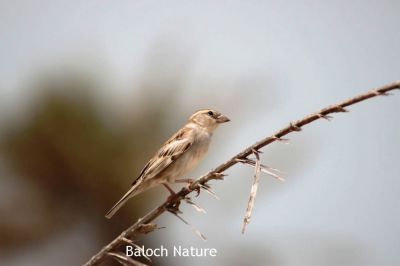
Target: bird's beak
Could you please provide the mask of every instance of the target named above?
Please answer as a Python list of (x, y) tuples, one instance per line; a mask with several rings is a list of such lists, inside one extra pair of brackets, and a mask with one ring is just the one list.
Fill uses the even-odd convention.
[(217, 120), (216, 118), (217, 123), (222, 123), (229, 122), (230, 120), (229, 118), (223, 115), (219, 115), (221, 116), (218, 116)]

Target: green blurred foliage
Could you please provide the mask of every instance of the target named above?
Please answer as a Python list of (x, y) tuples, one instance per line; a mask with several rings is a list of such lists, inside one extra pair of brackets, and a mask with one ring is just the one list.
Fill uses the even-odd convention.
[(18, 201), (7, 207), (6, 215), (0, 222), (0, 250), (17, 253), (19, 249), (34, 245), (40, 240), (45, 241), (61, 231), (66, 230), (74, 224), (84, 221), (90, 225), (99, 241), (99, 247), (109, 241), (147, 210), (146, 197), (152, 197), (152, 193), (143, 196), (140, 202), (131, 201), (111, 220), (104, 219), (104, 215), (129, 187), (132, 181), (155, 150), (167, 136), (164, 120), (168, 117), (170, 110), (163, 102), (174, 104), (174, 91), (179, 90), (176, 80), (173, 83), (174, 89), (161, 93), (159, 97), (149, 97), (149, 93), (158, 91), (157, 84), (169, 85), (164, 82), (143, 85), (139, 91), (147, 91), (131, 101), (137, 105), (134, 112), (123, 115), (130, 120), (119, 123), (106, 123), (119, 115), (106, 113), (115, 110), (109, 107), (105, 113), (97, 98), (95, 81), (80, 77), (72, 77), (62, 80), (47, 79), (39, 84), (41, 94), (36, 96), (28, 114), (22, 119), (14, 121), (2, 127), (0, 152), (23, 186), (18, 193)]

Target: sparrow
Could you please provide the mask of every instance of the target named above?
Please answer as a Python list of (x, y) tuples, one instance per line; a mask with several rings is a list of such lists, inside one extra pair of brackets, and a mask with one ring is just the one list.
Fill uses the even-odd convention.
[(181, 177), (198, 165), (198, 164), (207, 152), (213, 133), (220, 124), (231, 121), (228, 117), (223, 115), (219, 112), (211, 109), (203, 109), (196, 112), (190, 116), (186, 124), (168, 139), (144, 167), (137, 178), (133, 182), (131, 187), (126, 193), (110, 210), (105, 216), (109, 219), (131, 198), (149, 189), (161, 184), (168, 189), (171, 194), (175, 194), (172, 189), (168, 186), (168, 183), (186, 182), (190, 182), (190, 179), (178, 179)]

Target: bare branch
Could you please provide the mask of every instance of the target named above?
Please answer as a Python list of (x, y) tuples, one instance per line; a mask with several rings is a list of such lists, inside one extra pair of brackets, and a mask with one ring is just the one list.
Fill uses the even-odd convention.
[(208, 173), (202, 176), (196, 180), (187, 187), (182, 188), (179, 192), (162, 204), (148, 213), (124, 231), (116, 238), (114, 240), (104, 247), (85, 264), (84, 266), (97, 265), (103, 261), (111, 251), (112, 252), (125, 243), (123, 238), (132, 238), (141, 233), (137, 231), (144, 224), (148, 224), (150, 223), (172, 207), (177, 204), (189, 194), (197, 189), (200, 185), (204, 185), (211, 180), (222, 180), (224, 176), (224, 171), (230, 168), (234, 165), (238, 163), (238, 159), (245, 159), (254, 152), (252, 150), (258, 150), (276, 141), (284, 140), (283, 137), (293, 132), (310, 123), (322, 118), (332, 118), (327, 115), (345, 111), (344, 107), (346, 107), (371, 98), (382, 95), (387, 95), (390, 90), (400, 89), (400, 80), (369, 91), (367, 92), (322, 109), (301, 119), (291, 123), (287, 126), (276, 132), (269, 137), (264, 138), (240, 152)]

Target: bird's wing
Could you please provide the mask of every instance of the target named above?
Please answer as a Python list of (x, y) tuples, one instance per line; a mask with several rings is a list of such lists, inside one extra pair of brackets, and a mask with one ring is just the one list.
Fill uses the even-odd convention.
[(176, 133), (166, 142), (163, 145), (158, 151), (154, 157), (146, 164), (139, 175), (132, 184), (133, 185), (146, 179), (147, 180), (152, 178), (156, 176), (163, 171), (175, 161), (191, 147), (193, 143), (193, 139), (192, 128), (184, 127)]

